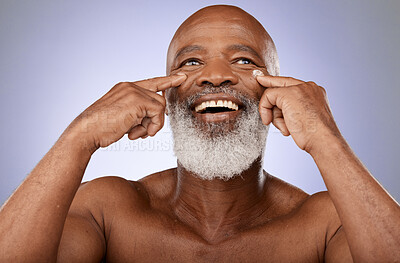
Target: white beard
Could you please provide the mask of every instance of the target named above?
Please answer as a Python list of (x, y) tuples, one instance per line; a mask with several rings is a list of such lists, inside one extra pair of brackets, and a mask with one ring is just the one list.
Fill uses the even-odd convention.
[(174, 140), (174, 151), (179, 163), (187, 170), (193, 173), (200, 178), (207, 180), (219, 179), (228, 180), (240, 174), (247, 169), (259, 158), (262, 160), (269, 127), (264, 125), (261, 120), (258, 109), (258, 102), (254, 101), (231, 89), (223, 88), (219, 88), (218, 92), (225, 92), (239, 99), (245, 105), (244, 109), (233, 122), (233, 129), (229, 129), (229, 123), (204, 123), (196, 119), (191, 112), (190, 107), (195, 99), (203, 95), (211, 93), (216, 93), (215, 89), (207, 88), (202, 93), (188, 98), (185, 102), (177, 103), (173, 105), (168, 104), (169, 118)]

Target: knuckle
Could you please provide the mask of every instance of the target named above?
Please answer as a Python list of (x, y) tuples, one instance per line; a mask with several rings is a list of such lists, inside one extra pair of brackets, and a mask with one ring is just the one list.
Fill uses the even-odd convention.
[(121, 82), (117, 83), (114, 87), (115, 88), (121, 88), (126, 87), (128, 83), (126, 82)]
[(138, 99), (138, 98), (140, 95), (138, 91), (137, 90), (133, 90), (131, 91), (127, 94), (126, 94), (125, 98), (129, 101), (132, 101)]
[(129, 88), (132, 90), (143, 90), (143, 88), (137, 83), (129, 83)]
[(297, 95), (303, 94), (304, 90), (304, 87), (301, 85), (295, 85), (297, 86), (293, 86), (292, 89), (293, 93)]
[(266, 88), (261, 97), (261, 99), (267, 99), (270, 93), (274, 91), (272, 90), (276, 89), (271, 87), (270, 88)]

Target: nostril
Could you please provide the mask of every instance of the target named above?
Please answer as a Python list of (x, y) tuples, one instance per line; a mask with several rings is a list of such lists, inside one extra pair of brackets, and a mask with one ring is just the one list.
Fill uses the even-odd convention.
[(202, 84), (204, 86), (214, 86), (214, 84), (208, 81), (203, 81)]
[(232, 84), (230, 80), (225, 80), (227, 81), (223, 81), (220, 85), (221, 86), (227, 85), (227, 86)]
[(213, 83), (209, 81), (203, 81), (202, 84), (204, 86), (210, 86), (214, 87), (227, 85), (227, 86), (232, 84), (233, 83), (229, 80), (225, 80), (227, 81), (224, 81), (220, 83)]

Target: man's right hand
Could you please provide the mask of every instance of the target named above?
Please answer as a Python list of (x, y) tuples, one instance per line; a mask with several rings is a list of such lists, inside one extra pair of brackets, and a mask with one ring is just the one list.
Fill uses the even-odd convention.
[(158, 94), (157, 92), (181, 85), (186, 79), (187, 75), (172, 75), (165, 77), (161, 77), (135, 82), (122, 82), (117, 84), (107, 93), (89, 107), (73, 121), (69, 129), (79, 133), (83, 146), (92, 152), (92, 153), (100, 147), (105, 147), (119, 140), (128, 132), (129, 139), (133, 140), (142, 137), (153, 136), (163, 127), (166, 102), (164, 97)]

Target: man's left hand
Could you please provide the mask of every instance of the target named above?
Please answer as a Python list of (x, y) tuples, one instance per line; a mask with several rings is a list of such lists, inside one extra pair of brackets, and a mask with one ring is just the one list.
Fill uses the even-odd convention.
[(283, 135), (287, 136), (291, 135), (298, 147), (310, 153), (316, 148), (318, 148), (318, 143), (330, 138), (341, 137), (330, 109), (325, 90), (313, 82), (306, 82), (288, 77), (258, 76), (257, 80), (262, 86), (266, 88), (260, 100), (259, 109), (262, 120), (265, 125), (272, 123), (280, 130)]

